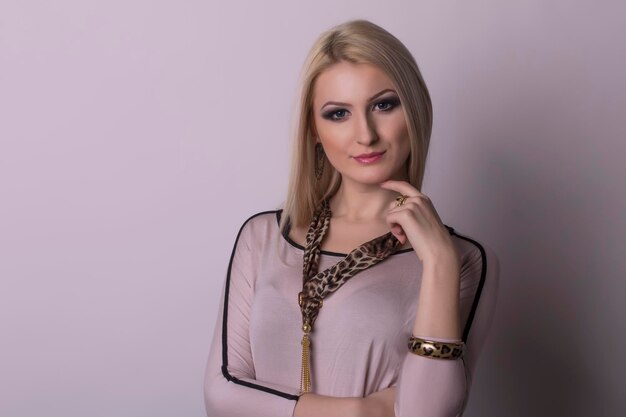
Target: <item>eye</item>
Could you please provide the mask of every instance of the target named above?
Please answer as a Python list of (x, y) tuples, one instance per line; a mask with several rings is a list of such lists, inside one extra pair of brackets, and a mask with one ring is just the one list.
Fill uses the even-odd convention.
[[(383, 100), (375, 104), (374, 107), (379, 110), (385, 112), (389, 111), (396, 107), (396, 106), (400, 104), (400, 103), (398, 99), (394, 97), (395, 98), (391, 98)], [(377, 107), (381, 105), (383, 105), (383, 107)]]
[[(323, 117), (330, 120), (335, 120), (335, 121), (343, 119), (345, 116), (346, 110), (344, 109), (340, 109), (336, 110), (332, 110), (327, 112), (323, 114)], [(340, 117), (335, 117), (335, 116), (339, 116)]]
[[(388, 112), (400, 105), (400, 100), (396, 97), (389, 97), (378, 102), (373, 105), (374, 109), (383, 112)], [(328, 111), (322, 114), (323, 118), (333, 121), (340, 121), (344, 120), (349, 112), (345, 109), (340, 108)]]
[(383, 105), (387, 105), (390, 107), (383, 107), (385, 108), (378, 107), (378, 109), (384, 111), (388, 111), (392, 104), (387, 101), (382, 101), (384, 102), (377, 103), (376, 106)]

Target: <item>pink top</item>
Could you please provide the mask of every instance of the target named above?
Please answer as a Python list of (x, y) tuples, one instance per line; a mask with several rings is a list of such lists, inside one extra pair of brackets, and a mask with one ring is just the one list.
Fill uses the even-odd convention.
[[(454, 360), (424, 358), (408, 351), (408, 340), (412, 332), (420, 288), (422, 265), (412, 248), (400, 250), (379, 263), (360, 272), (325, 299), (311, 334), (311, 376), (313, 393), (338, 397), (362, 397), (391, 386), (396, 386), (395, 413), (397, 417), (422, 416), (461, 416), (465, 408), (478, 358), (489, 330), (496, 302), (499, 271), (498, 261), (492, 250), (472, 239), (458, 234), (447, 225), (462, 259), (460, 286), (460, 315), (464, 326), (463, 339), (466, 343), (465, 357)], [(242, 224), (234, 244), (223, 287), (218, 315), (209, 355), (204, 384), (205, 405), (208, 417), (292, 417), (299, 395), (301, 363), (302, 320), (297, 295), (302, 289), (303, 247), (280, 233), (278, 225), (282, 209), (255, 213)], [(321, 251), (319, 272), (333, 265), (347, 254)], [(453, 341), (453, 339), (431, 338), (427, 335), (414, 335), (441, 341)]]

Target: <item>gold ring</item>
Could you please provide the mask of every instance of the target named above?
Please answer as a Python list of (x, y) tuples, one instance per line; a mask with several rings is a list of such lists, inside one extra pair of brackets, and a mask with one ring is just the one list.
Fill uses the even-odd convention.
[(405, 204), (406, 199), (410, 196), (407, 195), (402, 195), (396, 198), (396, 207), (398, 207), (404, 204)]

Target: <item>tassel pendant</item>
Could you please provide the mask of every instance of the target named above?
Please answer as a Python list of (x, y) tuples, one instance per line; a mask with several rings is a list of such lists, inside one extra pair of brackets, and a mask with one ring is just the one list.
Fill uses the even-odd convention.
[(310, 327), (308, 324), (303, 325), (304, 334), (301, 342), (302, 346), (302, 359), (301, 376), (301, 380), (300, 389), (301, 393), (305, 393), (310, 392), (311, 388), (310, 363), (310, 344), (311, 342), (309, 337)]

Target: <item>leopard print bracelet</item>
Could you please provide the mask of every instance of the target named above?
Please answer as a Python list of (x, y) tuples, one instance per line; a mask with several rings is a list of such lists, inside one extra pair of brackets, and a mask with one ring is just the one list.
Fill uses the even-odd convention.
[(461, 341), (457, 343), (451, 343), (432, 341), (427, 340), (413, 336), (411, 336), (408, 343), (409, 351), (415, 354), (429, 358), (446, 359), (457, 359), (463, 356), (465, 349), (465, 343)]

